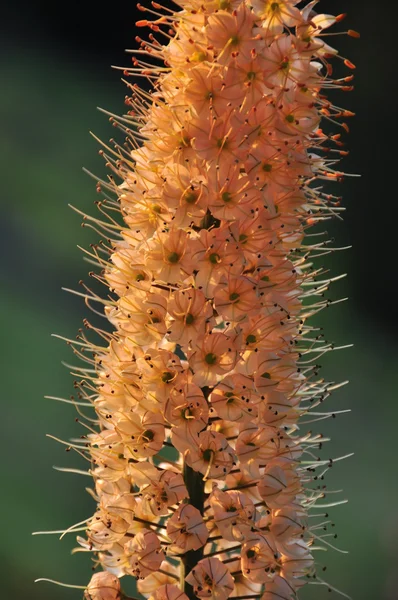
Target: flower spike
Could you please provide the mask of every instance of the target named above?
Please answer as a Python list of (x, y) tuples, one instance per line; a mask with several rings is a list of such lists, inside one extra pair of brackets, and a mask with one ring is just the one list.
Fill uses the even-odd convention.
[[(112, 334), (83, 321), (93, 340), (82, 329), (75, 340), (66, 340), (84, 365), (74, 368), (76, 394), (70, 399), (52, 398), (76, 405), (86, 430), (80, 440), (60, 441), (89, 461), (89, 470), (61, 469), (94, 477), (95, 515), (63, 532), (83, 531), (78, 550), (92, 553), (97, 571), (84, 590), (85, 600), (124, 600), (121, 578), (133, 577), (139, 593), (151, 600), (235, 599), (294, 600), (305, 582), (328, 586), (319, 576), (315, 553), (333, 546), (319, 530), (329, 528), (322, 508), (342, 503), (330, 501), (327, 487), (319, 484), (335, 461), (318, 455), (327, 439), (303, 426), (347, 411), (322, 411), (320, 406), (340, 384), (320, 378), (318, 359), (335, 348), (310, 318), (334, 303), (325, 296), (331, 283), (340, 277), (329, 277), (316, 258), (333, 251), (322, 230), (312, 228), (341, 214), (340, 197), (330, 193), (330, 184), (344, 180), (337, 161), (347, 154), (336, 126), (348, 131), (346, 120), (354, 114), (333, 104), (326, 96), (329, 89), (351, 90), (352, 76), (333, 78), (332, 59), (340, 59), (349, 70), (356, 67), (328, 43), (337, 32), (328, 32), (346, 16), (315, 13), (316, 0), (299, 9), (297, 0), (178, 0), (176, 11), (154, 2), (136, 5), (145, 18), (136, 21), (137, 28), (150, 28), (147, 39), (137, 36), (130, 66), (122, 68), (128, 90), (126, 114), (120, 117), (104, 111), (125, 139), (102, 144), (100, 152), (110, 172), (108, 181), (97, 181), (99, 217), (83, 215), (83, 224), (101, 234), (101, 241), (84, 253), (93, 270), (90, 275), (108, 288), (103, 299), (85, 284), (79, 294), (94, 312), (106, 317), (112, 327)], [(139, 88), (135, 77), (145, 78), (150, 86)], [(360, 35), (350, 28), (344, 33), (355, 39)], [(82, 413), (83, 408), (94, 409), (91, 418)]]

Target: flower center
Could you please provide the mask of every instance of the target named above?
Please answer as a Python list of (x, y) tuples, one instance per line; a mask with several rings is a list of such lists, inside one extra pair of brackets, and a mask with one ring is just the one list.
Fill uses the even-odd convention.
[(271, 172), (272, 170), (272, 165), (269, 163), (264, 163), (262, 167), (263, 171), (267, 172)]
[(295, 119), (294, 116), (295, 115), (290, 114), (286, 116), (286, 121), (290, 123), (293, 123)]
[(223, 192), (221, 196), (223, 202), (228, 203), (232, 200), (232, 196), (231, 193), (227, 192)]
[(207, 59), (207, 55), (205, 52), (201, 51), (196, 51), (191, 55), (190, 60), (196, 62), (202, 62)]
[(246, 234), (240, 234), (239, 237), (239, 242), (243, 243), (243, 244), (247, 241), (248, 237)]
[(186, 419), (187, 420), (191, 418), (189, 417), (192, 417), (191, 409), (188, 407), (189, 408), (184, 408), (181, 413), (182, 418)]
[(271, 376), (269, 372), (266, 372), (262, 374), (261, 377), (266, 378), (264, 379), (269, 379), (270, 381), (271, 377)]
[(256, 552), (252, 549), (249, 549), (246, 554), (248, 559), (254, 558), (256, 556)]
[(148, 441), (152, 441), (154, 438), (154, 432), (151, 430), (145, 430), (143, 434), (143, 438), (144, 438)]
[(209, 255), (209, 261), (213, 264), (218, 264), (220, 261), (220, 257), (217, 253), (213, 253)]
[(135, 278), (135, 279), (137, 282), (141, 282), (141, 281), (145, 280), (145, 274), (141, 273), (138, 273)]
[(208, 365), (212, 365), (216, 364), (217, 360), (217, 356), (213, 353), (210, 353), (206, 354), (204, 359), (205, 361)]
[(162, 375), (161, 380), (162, 378), (162, 382), (167, 383), (171, 382), (174, 378), (174, 374), (170, 372), (164, 372)]
[(186, 325), (190, 325), (194, 322), (195, 318), (191, 313), (188, 313), (185, 318), (185, 321)]
[(227, 399), (227, 404), (229, 404), (233, 403), (235, 398), (234, 393), (235, 392), (227, 392), (226, 391), (225, 396)]
[(204, 450), (203, 453), (203, 460), (207, 462), (209, 462), (211, 459), (213, 452), (209, 447), (208, 449)]
[(184, 196), (185, 201), (189, 204), (194, 204), (197, 198), (196, 194), (192, 192), (187, 192)]
[(167, 259), (169, 263), (174, 264), (178, 263), (180, 258), (179, 254), (176, 252), (171, 252), (167, 258)]
[(256, 77), (256, 72), (252, 71), (249, 71), (247, 74), (247, 78), (249, 81), (253, 81)]
[(256, 343), (257, 339), (255, 335), (253, 334), (249, 334), (246, 338), (246, 342), (247, 344), (251, 344)]
[(218, 148), (226, 148), (227, 144), (227, 138), (225, 137), (221, 138), (219, 138), (216, 143)]
[(234, 302), (238, 300), (240, 296), (241, 295), (236, 292), (234, 292), (230, 294), (229, 299), (230, 301)]

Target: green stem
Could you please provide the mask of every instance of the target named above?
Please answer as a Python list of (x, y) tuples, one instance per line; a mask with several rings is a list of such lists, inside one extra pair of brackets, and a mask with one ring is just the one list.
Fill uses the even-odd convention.
[[(202, 515), (204, 514), (205, 489), (205, 483), (203, 479), (203, 474), (195, 471), (188, 465), (184, 462), (183, 475), (188, 494), (190, 504), (199, 510)], [(193, 587), (186, 582), (185, 578), (203, 557), (203, 547), (197, 550), (193, 550), (186, 552), (182, 558), (182, 564), (181, 587), (190, 600), (198, 600), (193, 591)], [(208, 386), (201, 389), (207, 401), (211, 390)]]
[[(190, 504), (199, 510), (203, 516), (204, 501), (205, 497), (204, 490), (205, 481), (204, 483), (202, 473), (196, 472), (186, 464), (184, 464), (184, 479), (188, 492)], [(183, 574), (182, 578), (184, 581), (183, 590), (190, 600), (197, 600), (197, 598), (193, 591), (192, 586), (185, 581), (185, 578), (203, 557), (203, 547), (196, 550), (191, 550), (185, 553), (182, 558)]]

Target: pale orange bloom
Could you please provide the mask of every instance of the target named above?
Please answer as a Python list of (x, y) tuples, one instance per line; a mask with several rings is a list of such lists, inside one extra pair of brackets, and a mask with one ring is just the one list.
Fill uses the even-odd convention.
[(279, 567), (279, 554), (277, 550), (272, 536), (265, 534), (254, 536), (242, 546), (241, 559), (242, 571), (245, 576), (250, 580), (257, 583), (265, 583), (273, 578)]
[(261, 496), (269, 508), (279, 508), (294, 501), (295, 497), (301, 490), (300, 480), (296, 472), (294, 463), (286, 460), (277, 458), (268, 463), (262, 476), (258, 484), (258, 489)]
[(221, 419), (237, 422), (241, 422), (255, 418), (258, 413), (258, 404), (262, 399), (253, 390), (253, 383), (251, 379), (242, 375), (235, 374), (226, 377), (214, 388), (210, 396), (211, 408)]
[(167, 533), (173, 543), (173, 548), (178, 553), (187, 552), (191, 550), (197, 550), (205, 545), (208, 537), (208, 531), (200, 513), (195, 507), (189, 504), (182, 504), (167, 521)]
[(148, 293), (143, 291), (127, 295), (120, 299), (117, 307), (113, 308), (109, 311), (109, 319), (127, 336), (132, 340), (136, 346), (144, 346), (149, 344), (155, 340), (161, 340), (165, 334), (167, 329), (165, 322), (166, 310), (167, 303), (164, 297), (156, 293)]
[(194, 470), (203, 473), (205, 479), (218, 478), (224, 477), (232, 469), (235, 459), (235, 455), (232, 449), (229, 445), (224, 435), (215, 431), (207, 430), (200, 433), (195, 446), (187, 447), (186, 458), (187, 464), (191, 466)]
[(142, 579), (159, 569), (161, 564), (164, 559), (164, 554), (161, 549), (159, 540), (155, 533), (148, 529), (144, 529), (136, 534), (133, 539), (131, 539), (125, 543), (124, 548), (130, 566), (125, 570), (137, 579)]
[(229, 276), (228, 278), (222, 279), (214, 291), (214, 305), (219, 315), (226, 321), (233, 323), (238, 323), (247, 318), (248, 315), (255, 315), (260, 308), (260, 303), (256, 291), (256, 285), (247, 278), (242, 276), (238, 278)]
[(150, 600), (188, 600), (188, 597), (180, 589), (180, 588), (175, 585), (171, 584), (164, 584), (155, 590), (153, 594), (150, 596)]
[(209, 411), (207, 403), (200, 388), (193, 383), (189, 383), (184, 386), (178, 387), (171, 391), (170, 395), (165, 405), (164, 414), (166, 420), (173, 425), (173, 429), (178, 428), (182, 434), (187, 436), (197, 434), (205, 428), (208, 422), (208, 415)]
[(244, 59), (250, 58), (250, 53), (253, 49), (260, 50), (263, 46), (263, 42), (255, 39), (253, 31), (254, 16), (247, 6), (243, 2), (238, 8), (235, 15), (220, 11), (214, 14), (209, 17), (206, 31), (208, 41), (216, 51), (217, 64), (226, 64), (230, 59), (232, 54), (237, 54)]
[(120, 581), (116, 576), (106, 571), (96, 573), (92, 576), (91, 580), (86, 589), (84, 595), (86, 600), (119, 600), (120, 596)]
[(283, 577), (276, 575), (273, 579), (265, 584), (265, 590), (262, 596), (261, 595), (261, 600), (275, 600), (276, 598), (279, 600), (295, 600), (296, 596), (295, 591)]
[(195, 568), (187, 576), (186, 581), (193, 586), (195, 594), (200, 598), (210, 598), (213, 600), (226, 600), (232, 593), (234, 585), (233, 579), (226, 566), (216, 558), (205, 558), (199, 562)]
[(187, 345), (193, 340), (204, 334), (209, 327), (209, 324), (212, 323), (213, 311), (211, 304), (207, 301), (205, 295), (199, 289), (186, 289), (174, 293), (169, 302), (168, 306), (168, 310), (173, 319), (169, 325), (168, 339), (183, 345)]
[(164, 435), (164, 428), (162, 420), (155, 414), (150, 412), (146, 412), (141, 416), (136, 413), (130, 413), (122, 416), (116, 420), (115, 429), (119, 434), (125, 445), (124, 455), (128, 458), (132, 458), (136, 460), (144, 460), (149, 456), (156, 454), (163, 445)]
[(295, 5), (299, 3), (299, 0), (279, 0), (275, 1), (271, 0), (251, 0), (251, 4), (256, 15), (261, 18), (261, 23), (266, 31), (267, 35), (274, 35), (282, 33), (285, 26), (290, 27), (301, 23), (303, 18), (299, 9), (295, 8)]
[(141, 491), (142, 495), (143, 507), (147, 512), (151, 511), (156, 516), (161, 516), (169, 514), (171, 506), (175, 505), (188, 496), (188, 493), (182, 475), (169, 470), (158, 471), (158, 477), (148, 485), (144, 486)]
[(192, 251), (192, 261), (198, 271), (195, 277), (196, 286), (201, 289), (207, 298), (212, 296), (214, 289), (224, 274), (241, 274), (243, 267), (243, 258), (239, 253), (239, 249), (229, 228), (225, 227), (214, 230), (201, 230), (197, 239), (193, 240), (191, 245)]
[(251, 533), (255, 518), (255, 509), (253, 501), (246, 496), (244, 492), (234, 491), (223, 492), (215, 488), (209, 499), (211, 508), (213, 509), (214, 519), (224, 539), (231, 541), (244, 539)]
[[(175, 577), (180, 575), (180, 565), (172, 565), (164, 560), (161, 571), (157, 571), (150, 574), (144, 579), (137, 580), (137, 588), (140, 593), (146, 596), (156, 593), (157, 590), (161, 590), (165, 586), (174, 585), (176, 581)], [(180, 598), (180, 600), (185, 600), (184, 598)]]
[(200, 386), (214, 385), (221, 377), (231, 371), (234, 367), (238, 356), (235, 341), (222, 333), (217, 332), (210, 334), (206, 334), (200, 337), (196, 342), (194, 351), (189, 358), (189, 364), (193, 371), (193, 382)]
[(146, 253), (146, 264), (148, 268), (152, 270), (158, 280), (172, 283), (180, 280), (181, 276), (187, 275), (190, 270), (190, 260), (187, 251), (187, 243), (188, 237), (186, 232), (180, 229), (173, 229), (166, 233), (160, 233), (153, 237), (148, 244), (148, 249)]

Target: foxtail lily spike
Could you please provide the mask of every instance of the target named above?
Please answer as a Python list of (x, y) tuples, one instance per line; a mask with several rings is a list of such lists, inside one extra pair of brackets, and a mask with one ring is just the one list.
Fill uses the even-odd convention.
[[(328, 101), (328, 90), (351, 91), (353, 74), (334, 77), (332, 63), (340, 60), (349, 71), (356, 67), (327, 43), (345, 15), (317, 14), (317, 0), (298, 8), (298, 0), (180, 0), (173, 10), (154, 1), (138, 7), (143, 17), (135, 26), (151, 30), (146, 39), (136, 36), (137, 48), (130, 51), (133, 66), (122, 69), (127, 89), (127, 115), (107, 115), (125, 139), (100, 145), (110, 176), (97, 184), (99, 216), (84, 215), (84, 225), (100, 233), (101, 241), (84, 251), (93, 270), (89, 275), (107, 287), (103, 299), (85, 283), (78, 294), (95, 313), (106, 317), (112, 327), (102, 329), (86, 320), (76, 340), (66, 340), (82, 363), (71, 370), (76, 375), (74, 404), (86, 429), (81, 439), (63, 443), (86, 459), (86, 470), (62, 468), (94, 478), (91, 494), (97, 504), (94, 515), (58, 534), (80, 533), (77, 551), (90, 552), (97, 571), (83, 590), (86, 600), (120, 600), (127, 597), (120, 588), (124, 578), (136, 578), (137, 593), (153, 600), (293, 600), (306, 582), (336, 590), (322, 578), (324, 550), (335, 547), (325, 507), (340, 503), (322, 481), (335, 460), (318, 453), (327, 440), (306, 425), (336, 415), (322, 404), (341, 385), (318, 376), (320, 357), (336, 348), (325, 339), (312, 317), (332, 303), (325, 294), (333, 280), (315, 259), (333, 251), (321, 224), (341, 215), (340, 197), (330, 193), (331, 184), (346, 177), (336, 166), (346, 153), (341, 137), (348, 128), (345, 120), (354, 114)], [(360, 34), (350, 30), (341, 32), (355, 38)]]

